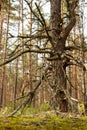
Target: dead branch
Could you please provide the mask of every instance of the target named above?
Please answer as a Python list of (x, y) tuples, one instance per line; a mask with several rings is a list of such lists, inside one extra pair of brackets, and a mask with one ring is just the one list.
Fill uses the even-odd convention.
[(49, 40), (51, 43), (52, 45), (52, 41), (51, 37), (48, 32), (46, 23), (44, 18), (36, 2), (35, 4), (36, 6), (41, 18), (43, 22), (43, 26), (45, 31), (47, 35)]
[(16, 55), (12, 57), (4, 62), (0, 64), (0, 67), (9, 63), (19, 57), (26, 53), (32, 52), (33, 53), (44, 53), (51, 54), (51, 51), (45, 50), (32, 50), (28, 49), (24, 51), (23, 51)]
[(44, 25), (43, 21), (39, 18), (38, 14), (36, 14), (36, 12), (32, 10), (32, 9), (29, 2), (26, 0), (25, 1), (29, 7), (29, 8), (33, 14), (41, 24), (43, 27)]
[(77, 66), (82, 67), (85, 72), (86, 70), (86, 68), (84, 64), (78, 57), (76, 58), (71, 55), (65, 53), (65, 55), (64, 56), (72, 61), (74, 61), (75, 62)]
[(12, 117), (13, 115), (17, 113), (17, 111), (21, 109), (22, 108), (23, 109), (27, 104), (28, 102), (29, 106), (30, 106), (33, 98), (37, 90), (40, 86), (46, 75), (49, 68), (50, 67), (47, 67), (42, 75), (41, 79), (39, 80), (36, 86), (33, 90), (28, 92), (24, 98), (23, 102), (9, 115), (8, 116), (8, 117)]
[(24, 39), (28, 38), (37, 39), (41, 39), (48, 38), (48, 36), (46, 35), (30, 35), (28, 34), (24, 36), (20, 35), (16, 36), (13, 35), (12, 37), (11, 34), (9, 38), (20, 38)]
[(66, 46), (65, 48), (66, 52), (67, 50), (71, 51), (76, 50), (82, 50), (82, 47), (80, 46)]

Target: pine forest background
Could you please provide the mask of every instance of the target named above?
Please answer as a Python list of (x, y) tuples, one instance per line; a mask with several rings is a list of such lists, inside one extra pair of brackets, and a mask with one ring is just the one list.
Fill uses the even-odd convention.
[[(3, 108), (11, 106), (13, 110), (17, 110), (24, 106), (28, 105), (28, 107), (32, 106), (33, 107), (38, 107), (45, 103), (49, 103), (51, 108), (56, 108), (55, 101), (57, 97), (57, 91), (54, 90), (55, 84), (55, 79), (57, 79), (57, 75), (55, 78), (55, 69), (53, 69), (53, 62), (59, 57), (51, 57), (53, 51), (50, 37), (51, 33), (50, 22), (51, 17), (50, 16), (50, 9), (51, 11), (50, 3), (53, 1), (47, 0), (0, 0), (0, 107)], [(72, 110), (73, 112), (77, 110), (76, 105), (78, 101), (84, 102), (86, 108), (87, 92), (87, 69), (86, 71), (87, 65), (87, 42), (84, 35), (85, 26), (84, 23), (84, 15), (83, 13), (87, 3), (84, 1), (79, 0), (75, 10), (76, 12), (76, 23), (70, 31), (69, 35), (67, 36), (65, 50), (62, 55), (63, 63), (67, 66), (64, 74), (66, 81), (63, 81), (63, 84), (66, 84), (66, 88), (60, 92), (60, 97), (63, 93), (61, 92), (63, 91), (65, 95), (62, 101), (62, 105), (58, 106), (61, 111), (67, 111), (67, 107), (65, 109), (64, 106), (67, 102), (64, 100), (68, 99), (69, 104), (68, 109)], [(71, 18), (68, 6), (67, 0), (61, 0), (61, 21), (62, 19), (61, 26), (63, 30), (68, 24)], [(77, 0), (73, 0), (72, 5)], [(58, 0), (53, 0), (56, 1)]]

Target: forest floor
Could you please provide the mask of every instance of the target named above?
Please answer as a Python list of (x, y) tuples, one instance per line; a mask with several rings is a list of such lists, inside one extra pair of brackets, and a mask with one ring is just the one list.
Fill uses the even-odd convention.
[(0, 117), (0, 130), (87, 130), (87, 116), (83, 116), (79, 117), (81, 116), (76, 117), (70, 114), (63, 113), (65, 114), (61, 115), (58, 115), (58, 116), (52, 111), (48, 111), (46, 112), (42, 112), (34, 114), (24, 115), (18, 115), (11, 117), (8, 118), (5, 114), (3, 117)]

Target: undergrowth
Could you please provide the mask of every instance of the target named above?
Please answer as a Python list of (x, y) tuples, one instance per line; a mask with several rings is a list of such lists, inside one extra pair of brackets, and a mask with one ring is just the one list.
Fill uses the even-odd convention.
[(65, 114), (62, 116), (56, 115), (54, 111), (50, 111), (50, 108), (48, 103), (43, 104), (41, 107), (34, 108), (32, 106), (31, 108), (27, 106), (22, 111), (22, 109), (19, 111), (18, 112), (15, 116), (8, 118), (7, 116), (10, 112), (11, 109), (7, 108), (3, 109), (1, 109), (0, 114), (0, 130), (87, 130), (87, 117), (85, 116), (79, 117), (71, 116), (67, 116), (70, 114)]

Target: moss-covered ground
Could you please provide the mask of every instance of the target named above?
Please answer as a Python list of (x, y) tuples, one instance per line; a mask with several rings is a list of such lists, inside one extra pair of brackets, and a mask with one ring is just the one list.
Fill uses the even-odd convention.
[(61, 117), (56, 115), (53, 113), (49, 111), (47, 112), (43, 112), (35, 114), (31, 114), (24, 116), (26, 115), (17, 115), (9, 118), (4, 115), (3, 117), (0, 117), (0, 130), (87, 130), (87, 118), (86, 116), (82, 117), (77, 117), (61, 116)]

